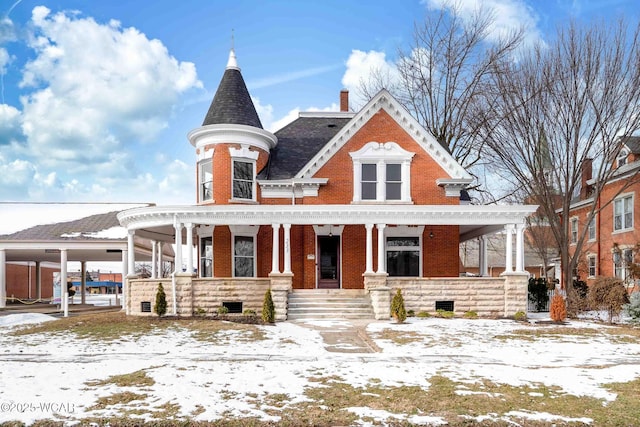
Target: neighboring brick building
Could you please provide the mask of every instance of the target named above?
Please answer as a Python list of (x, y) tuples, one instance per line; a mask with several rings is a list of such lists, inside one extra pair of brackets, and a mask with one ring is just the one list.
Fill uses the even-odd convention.
[[(438, 300), (447, 300), (456, 311), (475, 310), (508, 315), (526, 307), (526, 273), (523, 267), (523, 234), (525, 217), (535, 210), (535, 206), (473, 206), (461, 200), (461, 192), (473, 179), (451, 156), (385, 89), (378, 93), (359, 112), (348, 112), (348, 91), (340, 92), (340, 112), (303, 113), (293, 122), (273, 134), (263, 129), (232, 51), (220, 84), (202, 125), (187, 135), (197, 155), (197, 206), (151, 207), (122, 212), (117, 217), (129, 230), (131, 240), (137, 233), (161, 241), (164, 235), (198, 249), (199, 260), (192, 260), (192, 251), (187, 250), (187, 267), (177, 271), (176, 279), (165, 283), (176, 314), (190, 315), (193, 308), (209, 310), (233, 300), (253, 310), (268, 287), (276, 294), (280, 320), (286, 318), (288, 293), (314, 289), (359, 290), (370, 295), (377, 318), (388, 318), (390, 289), (407, 288), (408, 308), (435, 311)], [(477, 290), (456, 290), (460, 273), (459, 242), (506, 229), (505, 274), (493, 284), (503, 292), (491, 307), (478, 305)], [(137, 280), (130, 269), (127, 311), (135, 315), (148, 310), (159, 279)], [(514, 233), (516, 237), (515, 266), (511, 254)], [(429, 284), (440, 277), (452, 280)], [(197, 274), (191, 273), (191, 266), (198, 264)]]
[[(635, 208), (636, 193), (640, 194), (640, 184), (638, 172), (640, 171), (640, 136), (628, 136), (623, 139), (624, 147), (615, 161), (616, 172), (613, 179), (604, 186), (599, 199), (595, 200), (590, 190), (593, 185), (591, 162), (587, 162), (582, 172), (582, 187), (579, 197), (572, 203), (569, 218), (569, 230), (570, 254), (574, 256), (576, 242), (582, 233), (587, 233), (574, 275), (590, 284), (598, 276), (617, 277), (623, 280), (630, 292), (638, 289), (638, 281), (632, 277), (630, 267), (640, 261), (638, 257), (639, 252), (640, 234), (636, 229), (640, 215), (640, 210)], [(591, 221), (587, 222), (588, 215), (596, 202), (605, 207)]]

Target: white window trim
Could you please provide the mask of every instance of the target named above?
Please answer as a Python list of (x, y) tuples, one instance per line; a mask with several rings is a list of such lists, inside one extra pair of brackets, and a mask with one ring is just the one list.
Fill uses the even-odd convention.
[[(242, 145), (240, 149), (230, 147), (229, 149), (231, 160), (231, 183), (230, 194), (231, 196), (230, 201), (235, 202), (256, 202), (257, 197), (256, 163), (259, 156), (259, 151), (251, 151), (248, 145)], [(233, 186), (235, 178), (234, 177), (234, 163), (237, 161), (248, 163), (252, 164), (252, 191), (251, 198), (240, 198), (234, 197), (234, 190)]]
[(616, 165), (618, 168), (623, 166), (628, 163), (628, 157), (630, 153), (627, 149), (623, 148), (619, 153), (616, 159)]
[[(392, 142), (381, 143), (375, 142), (369, 142), (357, 151), (350, 153), (353, 163), (353, 203), (387, 203), (391, 204), (398, 203), (411, 203), (411, 193), (410, 170), (412, 158), (416, 154), (405, 150), (396, 143)], [(401, 164), (401, 196), (399, 200), (386, 200), (386, 164)], [(362, 179), (362, 164), (377, 164), (376, 175), (376, 200), (363, 200), (361, 191)]]
[[(597, 214), (592, 217), (591, 221), (587, 224), (587, 238), (589, 242), (593, 242), (597, 241), (598, 237), (597, 220)], [(590, 229), (594, 229), (594, 234), (593, 238), (591, 238), (590, 233)], [(593, 227), (590, 226), (593, 225)]]
[[(210, 202), (215, 203), (213, 196), (213, 159), (210, 157), (201, 159), (198, 163), (198, 198), (199, 202)], [(203, 166), (208, 164), (210, 168), (211, 180), (211, 198), (206, 200), (204, 197), (203, 184), (206, 184), (203, 180)]]
[[(626, 193), (620, 195), (613, 200), (612, 207), (613, 211), (612, 234), (624, 233), (625, 232), (633, 231), (635, 226), (635, 217), (634, 219), (635, 211), (635, 197), (634, 193)], [(623, 228), (617, 230), (615, 229), (616, 207), (616, 201), (622, 201), (623, 209), (624, 209), (624, 199), (629, 198), (631, 199), (631, 213), (632, 223), (631, 227), (627, 227), (627, 223), (623, 224)], [(621, 213), (624, 221), (624, 211)]]
[(423, 235), (425, 226), (415, 226), (399, 225), (401, 226), (389, 227), (385, 227), (384, 233), (385, 241), (385, 253), (384, 255), (385, 271), (387, 271), (387, 253), (389, 248), (387, 244), (387, 237), (418, 237), (419, 265), (419, 278), (423, 277)]
[[(597, 258), (596, 254), (588, 254), (586, 258), (587, 258), (587, 272), (588, 278), (595, 278), (597, 274), (597, 266), (598, 268), (597, 262)], [(590, 260), (594, 259), (594, 274), (592, 275), (590, 274), (591, 272)]]
[(231, 233), (231, 254), (232, 277), (235, 277), (235, 237), (253, 237), (253, 273), (253, 278), (257, 277), (257, 237), (259, 230), (259, 226), (253, 225), (231, 225), (229, 226)]
[[(578, 217), (575, 217), (575, 216), (570, 218), (570, 245), (574, 245), (577, 243), (579, 231), (579, 221)], [(574, 236), (574, 224), (575, 226), (575, 239)]]

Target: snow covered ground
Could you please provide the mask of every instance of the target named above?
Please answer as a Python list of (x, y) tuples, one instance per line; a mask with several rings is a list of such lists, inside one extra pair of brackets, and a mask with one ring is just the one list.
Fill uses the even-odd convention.
[[(607, 383), (632, 381), (640, 376), (640, 343), (617, 339), (609, 339), (604, 335), (568, 335), (560, 339), (495, 339), (525, 328), (545, 328), (507, 320), (412, 318), (402, 325), (387, 321), (373, 321), (366, 326), (367, 333), (382, 351), (375, 353), (341, 353), (328, 351), (319, 330), (347, 330), (353, 327), (348, 321), (295, 323), (286, 322), (260, 327), (267, 336), (267, 340), (246, 340), (240, 331), (226, 331), (226, 340), (211, 343), (199, 341), (189, 331), (177, 328), (158, 335), (149, 335), (134, 339), (125, 336), (105, 344), (68, 335), (42, 335), (10, 336), (9, 332), (23, 324), (56, 320), (43, 314), (0, 315), (0, 421), (17, 420), (29, 423), (39, 419), (75, 420), (87, 417), (131, 415), (132, 407), (149, 413), (168, 403), (178, 410), (176, 415), (197, 420), (214, 420), (225, 417), (256, 417), (277, 422), (278, 416), (259, 403), (262, 396), (279, 393), (287, 396), (290, 404), (306, 401), (305, 388), (319, 386), (314, 377), (339, 377), (357, 388), (374, 382), (381, 386), (416, 386), (428, 388), (433, 375), (440, 375), (461, 383), (484, 379), (500, 384), (514, 385), (541, 384), (558, 387), (565, 393), (602, 399), (604, 403), (615, 400), (616, 395), (602, 386)], [(396, 414), (365, 407), (353, 407), (350, 411), (369, 419), (383, 420), (392, 417), (423, 425), (437, 425), (445, 423), (441, 418), (422, 415)], [(113, 382), (97, 383), (114, 375), (128, 374), (142, 369), (155, 383), (141, 387), (119, 386)], [(127, 391), (145, 395), (138, 401), (99, 408), (95, 406), (99, 398)], [(590, 418), (566, 419), (560, 415), (514, 411), (513, 417), (590, 423)], [(579, 321), (567, 325), (582, 328), (608, 328), (598, 323)], [(400, 344), (384, 338), (388, 333), (412, 338)]]

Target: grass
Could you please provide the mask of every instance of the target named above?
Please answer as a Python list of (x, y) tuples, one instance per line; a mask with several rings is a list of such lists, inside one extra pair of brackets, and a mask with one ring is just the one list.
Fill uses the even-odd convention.
[(502, 340), (513, 339), (518, 340), (533, 341), (537, 339), (550, 339), (566, 341), (571, 338), (585, 339), (591, 339), (595, 337), (601, 337), (606, 338), (614, 344), (640, 344), (640, 329), (629, 326), (608, 327), (598, 328), (585, 328), (559, 326), (555, 327), (546, 327), (522, 329), (517, 329), (508, 334), (497, 335), (493, 338)]
[(170, 329), (186, 329), (192, 331), (194, 338), (204, 342), (226, 344), (231, 340), (230, 332), (239, 332), (241, 335), (233, 335), (233, 341), (249, 341), (264, 340), (265, 336), (261, 329), (254, 325), (226, 322), (200, 318), (167, 318), (127, 316), (121, 312), (86, 314), (19, 328), (11, 333), (15, 336), (23, 336), (35, 334), (62, 335), (74, 334), (79, 338), (103, 342), (114, 341), (125, 337), (134, 338), (143, 336), (161, 334)]
[(91, 387), (105, 386), (112, 384), (121, 387), (140, 387), (151, 386), (155, 384), (155, 381), (146, 374), (145, 370), (139, 370), (132, 373), (112, 376), (103, 380), (87, 381), (85, 384)]

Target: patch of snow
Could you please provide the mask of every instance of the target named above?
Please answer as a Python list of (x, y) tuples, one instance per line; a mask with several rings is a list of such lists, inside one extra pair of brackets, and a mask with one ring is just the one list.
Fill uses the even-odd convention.
[(511, 411), (505, 414), (505, 415), (509, 417), (513, 417), (524, 418), (532, 420), (541, 421), (547, 421), (551, 422), (556, 421), (560, 421), (574, 423), (591, 424), (593, 421), (593, 419), (585, 417), (581, 418), (573, 418), (542, 412), (518, 411)]
[(17, 313), (15, 314), (11, 314), (0, 316), (0, 328), (6, 328), (19, 326), (23, 325), (36, 324), (56, 320), (56, 318), (49, 315), (38, 313)]

